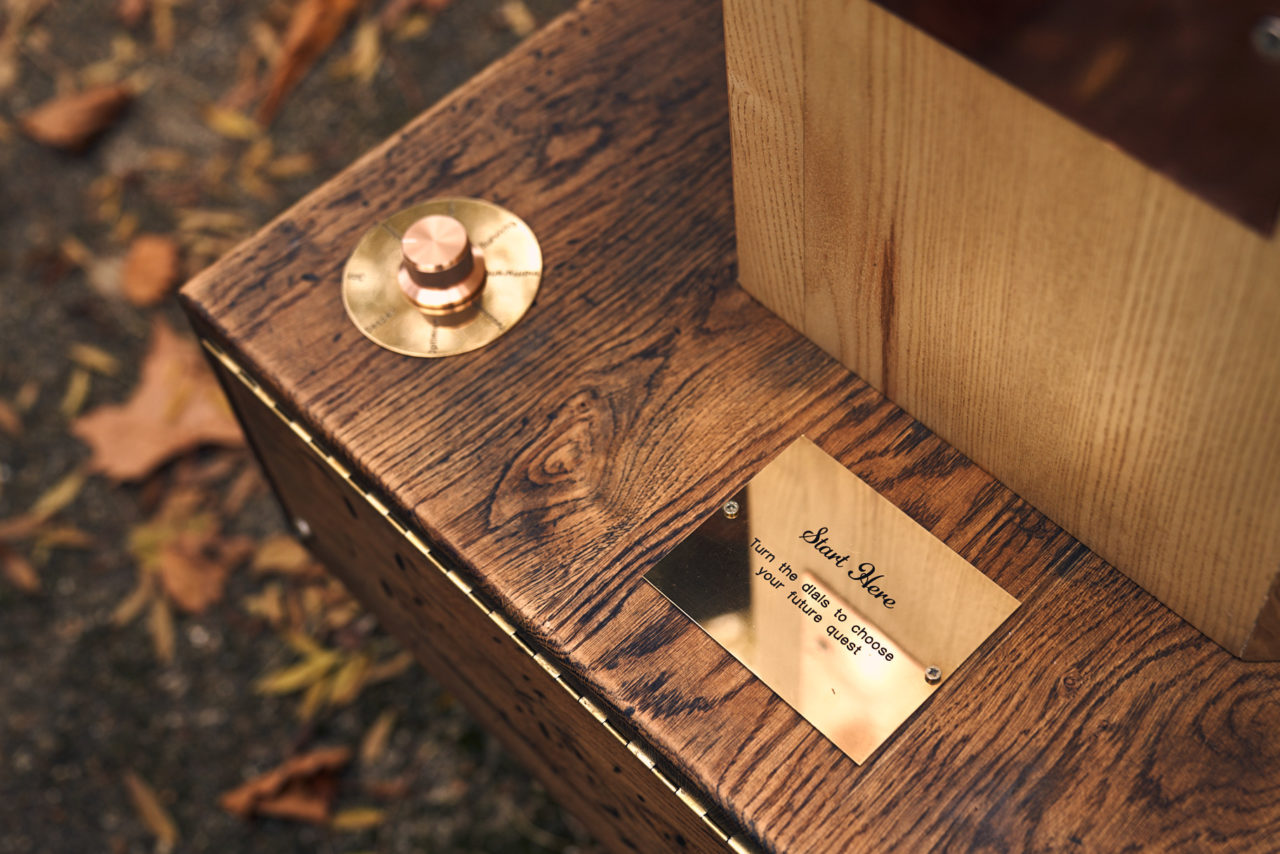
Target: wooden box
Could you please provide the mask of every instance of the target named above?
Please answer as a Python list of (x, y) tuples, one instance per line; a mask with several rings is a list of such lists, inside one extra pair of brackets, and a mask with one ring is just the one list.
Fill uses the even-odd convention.
[[(287, 513), (313, 549), (454, 694), (614, 851), (1090, 850), (1269, 847), (1280, 834), (1280, 666), (1236, 661), (750, 297), (737, 286), (720, 6), (703, 0), (675, 0), (659, 14), (640, 4), (602, 0), (566, 15), (265, 228), (183, 290), (183, 301)], [(642, 579), (643, 574), (774, 455), (805, 434), (1024, 603), (865, 765), (854, 764)], [(414, 360), (377, 348), (344, 315), (338, 277), (349, 252), (372, 221), (440, 193), (488, 197), (517, 211), (540, 236), (547, 272), (536, 304), (520, 325), (486, 349), (447, 360)]]
[[(1280, 198), (1280, 65), (1250, 48), (1250, 27), (1265, 19), (1266, 4), (922, 0), (725, 0), (741, 283), (768, 307), (1237, 656), (1280, 658), (1280, 242), (1273, 229)], [(895, 8), (1055, 102), (1053, 108), (884, 8)], [(1119, 139), (1117, 146), (1059, 110)], [(1178, 144), (1217, 133), (1185, 152)]]

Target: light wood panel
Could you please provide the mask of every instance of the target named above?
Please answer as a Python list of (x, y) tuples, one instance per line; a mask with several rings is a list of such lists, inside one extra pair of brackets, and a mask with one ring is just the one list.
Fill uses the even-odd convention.
[[(1260, 236), (866, 0), (803, 0), (729, 29), (732, 85), (734, 59), (772, 51), (761, 32), (786, 31), (796, 13), (803, 22), (801, 127), (789, 134), (804, 141), (801, 188), (804, 243), (799, 251), (741, 258), (742, 285), (804, 333), (1234, 653), (1256, 655), (1263, 645), (1250, 644), (1280, 564), (1280, 243)], [(754, 190), (737, 194), (740, 240), (762, 232), (779, 213)], [(735, 160), (735, 187), (794, 182), (793, 172), (762, 170), (759, 155)], [(735, 156), (754, 133), (752, 116), (734, 111)], [(785, 199), (795, 185), (771, 191)], [(796, 69), (774, 71), (789, 82)]]

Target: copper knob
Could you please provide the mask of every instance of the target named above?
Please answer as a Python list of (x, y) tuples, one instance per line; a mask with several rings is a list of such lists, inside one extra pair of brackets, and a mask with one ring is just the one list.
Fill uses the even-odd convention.
[(435, 214), (420, 218), (406, 230), (401, 240), (402, 260), (398, 273), (398, 283), (402, 292), (424, 314), (440, 320), (464, 320), (478, 304), (478, 299), (485, 285), (486, 273), (482, 250), (472, 245), (463, 224), (451, 216)]

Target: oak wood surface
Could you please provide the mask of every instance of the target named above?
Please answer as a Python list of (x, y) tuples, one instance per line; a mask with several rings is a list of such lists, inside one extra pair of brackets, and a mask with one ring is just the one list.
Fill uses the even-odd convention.
[[(183, 296), (200, 332), (218, 342), (403, 517), (413, 522), (529, 639), (584, 685), (609, 716), (631, 730), (768, 850), (823, 851), (964, 849), (1266, 849), (1280, 833), (1280, 666), (1243, 663), (1230, 657), (736, 287), (725, 75), (717, 3), (674, 0), (659, 13), (641, 4), (597, 1), (570, 13), (320, 189), (189, 285)], [(806, 434), (1025, 604), (865, 766), (853, 764), (641, 579), (650, 566), (783, 447)], [(427, 196), (449, 193), (489, 197), (520, 214), (541, 238), (546, 272), (538, 300), (523, 322), (493, 345), (463, 359), (413, 360), (376, 348), (347, 323), (337, 278), (350, 247), (373, 221)], [(429, 612), (411, 599), (399, 603), (393, 630), (413, 637)], [(376, 602), (373, 577), (395, 582), (398, 570), (375, 560), (355, 589)]]
[[(867, 0), (823, 0), (761, 5), (732, 0), (729, 54), (740, 234), (756, 235), (800, 206), (804, 245), (741, 253), (742, 285), (809, 337), (1235, 654), (1255, 654), (1267, 645), (1249, 643), (1253, 633), (1280, 630), (1259, 619), (1280, 567), (1280, 238), (1262, 236)], [(748, 105), (770, 91), (802, 91), (794, 109), (764, 127)], [(776, 170), (764, 149), (786, 139), (784, 163), (801, 147), (800, 167)], [(790, 34), (801, 21), (800, 48), (771, 64), (777, 38)]]
[[(215, 369), (289, 518), (305, 520), (313, 534), (305, 542), (457, 698), (524, 763), (560, 802), (574, 811), (598, 839), (616, 851), (723, 852), (727, 846), (655, 776), (537, 663), (375, 509), (352, 483), (339, 475), (231, 372), (215, 362)], [(375, 565), (384, 572), (367, 571)]]

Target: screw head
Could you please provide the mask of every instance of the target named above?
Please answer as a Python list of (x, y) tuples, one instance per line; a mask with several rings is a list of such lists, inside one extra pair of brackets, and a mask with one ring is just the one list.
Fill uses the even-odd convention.
[(298, 537), (302, 539), (307, 539), (312, 536), (313, 531), (309, 523), (304, 519), (300, 517), (293, 518), (293, 527)]
[(942, 670), (936, 666), (929, 666), (925, 672), (925, 680), (928, 684), (933, 685), (938, 684), (942, 678)]
[(721, 507), (726, 518), (733, 519), (738, 516), (740, 509), (739, 503), (735, 500), (729, 500)]
[(1260, 20), (1251, 33), (1251, 41), (1256, 52), (1262, 58), (1272, 62), (1280, 62), (1280, 17), (1274, 16), (1266, 16)]

